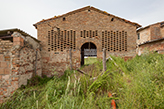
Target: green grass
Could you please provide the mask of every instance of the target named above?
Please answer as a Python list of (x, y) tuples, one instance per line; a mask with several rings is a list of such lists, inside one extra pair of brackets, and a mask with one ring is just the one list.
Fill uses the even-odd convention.
[[(117, 108), (122, 109), (164, 109), (164, 66), (163, 64), (164, 60), (164, 56), (156, 53), (149, 53), (151, 54), (146, 54), (139, 56), (137, 56), (133, 59), (126, 62), (122, 59), (118, 57), (112, 57), (114, 61), (118, 64), (119, 68), (114, 65), (112, 61), (108, 60), (107, 63), (107, 71), (101, 75), (102, 69), (102, 61), (96, 61), (92, 67), (91, 71), (86, 73), (90, 73), (98, 78), (95, 81), (88, 76), (83, 75), (75, 71), (71, 71), (67, 70), (64, 75), (60, 78), (55, 77), (51, 78), (44, 78), (36, 77), (30, 80), (28, 85), (18, 89), (10, 99), (1, 105), (1, 108), (6, 109), (45, 109), (103, 109), (107, 109), (111, 108), (111, 100), (115, 99), (117, 106)], [(108, 92), (111, 92), (113, 94), (113, 98), (108, 98)]]
[(84, 65), (87, 65), (92, 64), (96, 62), (97, 62), (97, 58), (95, 57), (88, 57), (84, 59)]

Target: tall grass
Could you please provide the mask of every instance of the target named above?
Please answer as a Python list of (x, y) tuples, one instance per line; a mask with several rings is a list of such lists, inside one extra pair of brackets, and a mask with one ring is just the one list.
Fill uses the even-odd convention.
[[(36, 83), (32, 87), (29, 85), (23, 87), (17, 90), (11, 98), (11, 99), (1, 105), (1, 108), (10, 109), (20, 109), (24, 108), (35, 109), (71, 109), (103, 109), (107, 109), (111, 108), (111, 100), (115, 99), (118, 108), (123, 109), (145, 109), (143, 108), (152, 109), (164, 109), (164, 68), (163, 64), (164, 60), (164, 56), (159, 54), (153, 53), (141, 56), (137, 56), (133, 59), (126, 62), (122, 59), (118, 57), (112, 57), (119, 67), (115, 66), (113, 62), (109, 60), (107, 62), (107, 71), (102, 74), (102, 62), (98, 61), (94, 63), (94, 69), (91, 71), (93, 75), (97, 77), (96, 79), (92, 79), (88, 76), (82, 75), (75, 71), (65, 71), (64, 75), (60, 78), (54, 77), (50, 79), (46, 78), (47, 79), (36, 77), (34, 82), (29, 82), (29, 84)], [(107, 97), (109, 91), (113, 94), (113, 98)]]

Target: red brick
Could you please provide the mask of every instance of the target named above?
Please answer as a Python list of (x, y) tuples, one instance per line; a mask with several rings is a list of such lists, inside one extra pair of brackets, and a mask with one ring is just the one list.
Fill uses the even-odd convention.
[(22, 43), (17, 41), (12, 44), (14, 45), (22, 45), (20, 44)]
[(4, 55), (2, 54), (0, 54), (0, 61), (3, 61), (4, 59)]
[(13, 37), (13, 45), (19, 45), (23, 46), (24, 42), (24, 39), (21, 37)]
[(3, 95), (3, 91), (2, 92), (1, 90), (0, 95)]
[(11, 66), (10, 62), (8, 68), (12, 67)]
[[(53, 68), (57, 71), (61, 71), (62, 70), (64, 71), (69, 63), (69, 55), (65, 55), (70, 53), (68, 52), (63, 52), (67, 50), (61, 46), (62, 40), (58, 40), (56, 41), (61, 43), (60, 44), (56, 43), (58, 47), (54, 47), (55, 43), (55, 42), (51, 43), (48, 45), (47, 37), (48, 34), (51, 30), (48, 25), (48, 23), (51, 23), (55, 25), (59, 24), (61, 28), (62, 27), (61, 33), (64, 32), (63, 30), (69, 31), (71, 33), (70, 30), (76, 31), (76, 38), (72, 37), (71, 39), (71, 34), (69, 35), (69, 39), (65, 39), (67, 44), (64, 44), (64, 47), (69, 48), (71, 43), (73, 43), (71, 46), (75, 43), (71, 41), (70, 41), (73, 38), (73, 40), (75, 40), (76, 46), (75, 52), (71, 55), (73, 55), (72, 60), (80, 60), (76, 62), (73, 62), (73, 66), (81, 67), (80, 66), (80, 61), (81, 53), (80, 55), (81, 50), (81, 46), (87, 42), (92, 42), (96, 46), (97, 52), (97, 56), (98, 58), (102, 58), (102, 46), (103, 45), (109, 50), (110, 48), (110, 51), (107, 51), (107, 56), (111, 55), (126, 56), (135, 56), (136, 52), (136, 40), (137, 36), (136, 31), (136, 27), (135, 23), (130, 23), (125, 20), (120, 20), (120, 18), (113, 17), (108, 15), (102, 11), (99, 12), (91, 9), (88, 7), (89, 8), (91, 12), (88, 12), (88, 9), (85, 10), (85, 8), (81, 11), (78, 10), (74, 12), (74, 14), (69, 15), (69, 16), (68, 20), (66, 17), (66, 21), (61, 21), (63, 20), (62, 16), (57, 19), (51, 20), (47, 20), (50, 22), (44, 22), (37, 24), (37, 28), (38, 38), (41, 42), (42, 49), (43, 51), (41, 55), (42, 55), (43, 66), (45, 70), (43, 70), (43, 73), (48, 73), (45, 71), (51, 71), (53, 74)], [(48, 48), (52, 49), (53, 48), (57, 49), (56, 51), (52, 50), (48, 51)], [(104, 40), (103, 42), (104, 44), (102, 44), (102, 39), (104, 36)], [(126, 47), (128, 51), (124, 50), (122, 49)], [(102, 32), (106, 33), (102, 37)], [(68, 38), (68, 34), (66, 32), (66, 37)], [(84, 30), (86, 31), (85, 34), (85, 38), (84, 35)], [(111, 51), (111, 45), (111, 43), (113, 47)], [(55, 68), (52, 64), (56, 64)], [(81, 35), (81, 30), (82, 32), (82, 38)], [(116, 46), (114, 51), (114, 46)], [(63, 51), (60, 49), (63, 48)], [(91, 33), (90, 35), (90, 31), (91, 29)], [(93, 37), (93, 33), (94, 31), (94, 35)], [(77, 54), (76, 56), (73, 54)], [(62, 63), (62, 65), (59, 64)], [(100, 22), (97, 21), (102, 21)], [(111, 39), (112, 36), (112, 41)]]
[(13, 42), (20, 42), (20, 37), (13, 37)]
[(10, 69), (8, 68), (9, 69), (4, 69), (5, 74), (10, 74)]
[(1, 67), (3, 68), (7, 68), (7, 62), (3, 61), (1, 63)]
[(9, 81), (7, 79), (6, 83), (9, 85)]
[(0, 68), (0, 74), (5, 74), (4, 69), (5, 68)]
[(18, 81), (18, 77), (13, 77), (12, 80), (14, 81)]
[(5, 91), (7, 91), (6, 87), (4, 90)]
[(14, 81), (11, 81), (11, 85), (13, 86), (14, 85)]
[(10, 61), (10, 56), (5, 56), (5, 61)]

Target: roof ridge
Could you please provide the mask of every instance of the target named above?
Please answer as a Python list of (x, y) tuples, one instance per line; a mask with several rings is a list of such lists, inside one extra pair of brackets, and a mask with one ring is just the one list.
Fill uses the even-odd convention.
[(164, 21), (159, 21), (161, 22), (155, 22), (157, 23), (150, 24), (137, 30), (137, 32), (138, 32), (145, 29), (150, 27), (151, 26), (157, 25), (163, 23), (160, 27), (163, 27), (164, 25)]
[(58, 18), (69, 15), (79, 12), (83, 11), (87, 9), (91, 9), (106, 15), (109, 15), (121, 20), (131, 24), (135, 26), (137, 26), (137, 28), (142, 26), (137, 23), (133, 22), (132, 22), (123, 18), (119, 17), (116, 16), (108, 13), (109, 12), (103, 11), (101, 10), (92, 6), (87, 6), (85, 7), (71, 11), (62, 15), (55, 16), (51, 18), (44, 20), (44, 19), (32, 25), (35, 26), (37, 29), (37, 25), (46, 21), (52, 20)]

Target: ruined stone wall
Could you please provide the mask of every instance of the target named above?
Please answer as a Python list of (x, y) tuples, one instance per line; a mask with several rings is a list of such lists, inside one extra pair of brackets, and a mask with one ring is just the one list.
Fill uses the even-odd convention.
[[(8, 40), (0, 40), (0, 81), (0, 103), (1, 103), (10, 97), (14, 91), (22, 85), (26, 85), (27, 84), (27, 80), (31, 78), (32, 76), (37, 75), (41, 76), (42, 71), (41, 67), (41, 60), (40, 49), (38, 48), (34, 49), (34, 47), (26, 41), (26, 37), (17, 32), (14, 32), (13, 35), (13, 43)], [(36, 56), (37, 53), (37, 58)]]
[(112, 55), (123, 56), (121, 57), (127, 56), (131, 57), (135, 56), (136, 42), (137, 37), (136, 30), (136, 26), (135, 26), (117, 18), (109, 15), (106, 15), (96, 10), (79, 10), (79, 12), (74, 13), (61, 17), (43, 22), (37, 25), (38, 38), (41, 42), (42, 47), (42, 51), (41, 53), (43, 61), (43, 67), (44, 65), (43, 72), (44, 74), (49, 75), (53, 74), (55, 68), (55, 71), (64, 72), (64, 70), (66, 70), (69, 65), (68, 59), (65, 57), (68, 57), (67, 52), (67, 48), (72, 48), (73, 57), (72, 60), (74, 68), (80, 67), (81, 55), (81, 46), (85, 43), (90, 42), (94, 43), (97, 49), (97, 56), (98, 58), (102, 58), (102, 49), (105, 48), (107, 49), (107, 56)]
[(13, 83), (12, 79), (14, 79), (15, 79), (14, 77), (12, 78), (11, 75), (11, 64), (10, 57), (11, 59), (10, 54), (10, 50), (13, 45), (13, 43), (8, 40), (1, 40), (0, 38), (0, 103), (2, 103), (4, 98), (9, 96), (10, 95), (8, 94), (14, 90), (14, 88), (18, 88), (16, 87), (10, 88), (10, 90), (8, 90), (8, 86), (9, 87), (11, 86), (11, 82), (13, 85)]
[[(41, 56), (39, 50), (35, 50), (31, 48), (30, 48), (27, 46), (20, 48), (17, 49), (19, 52), (17, 55), (16, 54), (14, 58), (16, 58), (15, 61), (16, 59), (15, 63), (16, 63), (14, 66), (15, 71), (12, 73), (15, 73), (15, 75), (19, 75), (18, 86), (19, 88), (21, 85), (25, 85), (27, 84), (27, 80), (36, 75), (42, 76)], [(21, 49), (19, 50), (18, 49)]]

